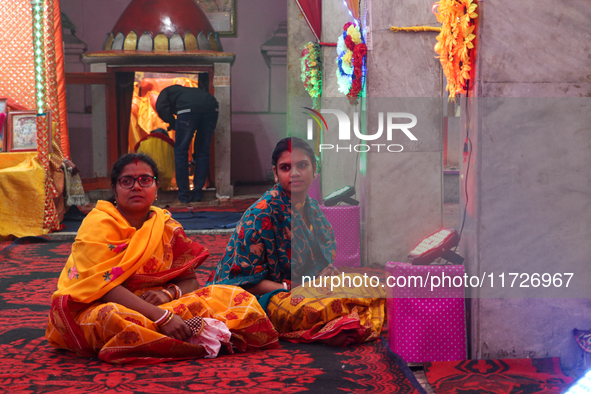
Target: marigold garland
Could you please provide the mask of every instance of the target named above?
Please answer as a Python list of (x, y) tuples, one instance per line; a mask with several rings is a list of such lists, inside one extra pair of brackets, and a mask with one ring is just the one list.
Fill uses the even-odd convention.
[(337, 40), (337, 79), (340, 92), (347, 95), (353, 103), (362, 91), (365, 79), (365, 59), (367, 52), (367, 47), (363, 40), (359, 27), (355, 24), (349, 22), (344, 25), (344, 32)]
[(442, 29), (440, 33), (437, 37), (437, 43), (434, 48), (438, 55), (445, 75), (447, 79), (447, 85), (446, 89), (449, 93), (449, 98), (452, 99), (458, 94), (466, 93), (466, 84), (470, 77), (471, 64), (470, 59), (469, 52), (474, 46), (472, 42), (476, 36), (473, 34), (474, 26), (473, 20), (479, 16), (474, 12), (477, 6), (472, 0), (440, 0), (438, 4), (436, 15), (437, 19), (442, 25)]
[(302, 81), (306, 90), (312, 98), (314, 108), (318, 107), (317, 101), (321, 94), (322, 90), (322, 72), (321, 53), (320, 44), (309, 42), (302, 47), (301, 62), (301, 75)]

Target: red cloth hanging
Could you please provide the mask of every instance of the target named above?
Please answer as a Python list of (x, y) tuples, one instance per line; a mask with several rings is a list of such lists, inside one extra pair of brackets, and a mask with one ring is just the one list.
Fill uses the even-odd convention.
[(295, 0), (299, 7), (306, 21), (315, 37), (317, 41), (320, 41), (322, 24), (322, 0)]
[(67, 119), (66, 96), (65, 71), (65, 65), (61, 17), (61, 11), (60, 2), (56, 1), (54, 4), (54, 22), (55, 44), (56, 69), (57, 81), (57, 90), (59, 114), (60, 132), (60, 139), (58, 142), (65, 158), (70, 159), (70, 149)]

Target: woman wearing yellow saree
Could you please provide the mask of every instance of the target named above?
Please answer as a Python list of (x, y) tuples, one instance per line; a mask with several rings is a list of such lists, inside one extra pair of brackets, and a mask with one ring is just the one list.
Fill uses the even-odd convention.
[[(158, 187), (158, 169), (153, 159), (141, 154), (127, 154), (114, 165), (111, 178), (116, 204), (101, 200), (81, 225), (70, 256), (59, 278), (57, 290), (54, 294), (46, 335), (51, 346), (72, 350), (84, 357), (97, 357), (104, 361), (115, 363), (154, 363), (168, 360), (216, 356), (221, 345), (241, 351), (278, 346), (277, 334), (256, 299), (246, 291), (234, 286), (212, 286), (200, 289), (194, 271), (209, 255), (207, 249), (188, 239), (179, 223), (172, 219), (169, 212), (152, 206)], [(210, 340), (217, 335), (222, 339), (215, 343)]]
[[(296, 286), (299, 277), (310, 276), (321, 277), (340, 274), (332, 265), (336, 250), (333, 230), (316, 201), (308, 196), (308, 190), (316, 174), (316, 161), (314, 153), (306, 142), (296, 137), (282, 139), (277, 145), (272, 155), (272, 162), (277, 184), (245, 212), (230, 241), (223, 256), (208, 283), (238, 285), (258, 296), (268, 315), (283, 339), (300, 342), (321, 341), (329, 345), (343, 346), (376, 339), (380, 334), (385, 317), (385, 291), (380, 288), (358, 288), (342, 286), (334, 289), (322, 287)], [(292, 279), (295, 286), (291, 290)]]

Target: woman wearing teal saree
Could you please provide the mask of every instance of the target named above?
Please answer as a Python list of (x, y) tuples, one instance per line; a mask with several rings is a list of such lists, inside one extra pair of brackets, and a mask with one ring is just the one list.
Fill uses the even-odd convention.
[(314, 153), (306, 142), (298, 138), (293, 137), (281, 140), (273, 151), (272, 160), (276, 184), (246, 211), (230, 240), (225, 252), (208, 283), (238, 285), (260, 297), (260, 301), (281, 337), (285, 339), (302, 342), (322, 341), (331, 345), (343, 345), (375, 339), (379, 336), (385, 317), (383, 294), (378, 290), (368, 293), (366, 289), (345, 288), (333, 289), (299, 286), (301, 276), (321, 277), (340, 274), (332, 265), (336, 252), (336, 244), (333, 230), (316, 201), (308, 196), (308, 190), (316, 174), (316, 161)]

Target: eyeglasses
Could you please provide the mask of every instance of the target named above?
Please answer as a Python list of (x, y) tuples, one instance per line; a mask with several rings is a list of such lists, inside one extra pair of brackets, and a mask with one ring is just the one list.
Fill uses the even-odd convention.
[(130, 189), (134, 187), (136, 180), (137, 180), (140, 187), (149, 187), (153, 185), (156, 178), (155, 176), (143, 175), (136, 178), (132, 176), (124, 176), (118, 179), (118, 182), (121, 187), (125, 189)]

